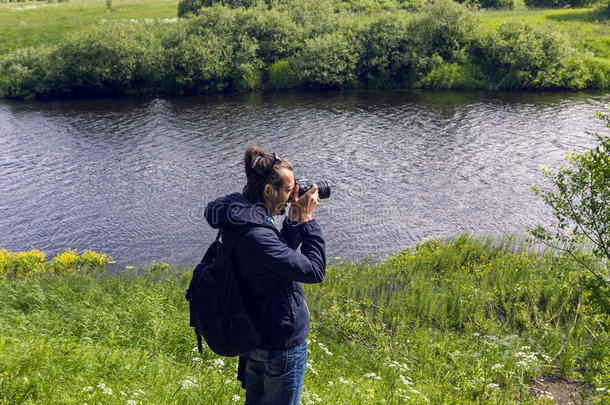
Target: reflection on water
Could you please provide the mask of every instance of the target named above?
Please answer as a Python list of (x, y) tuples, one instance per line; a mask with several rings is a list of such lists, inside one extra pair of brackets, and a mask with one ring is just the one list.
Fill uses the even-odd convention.
[(557, 166), (569, 150), (582, 150), (596, 143), (593, 131), (607, 132), (593, 115), (610, 103), (610, 95), (590, 93), (397, 92), (346, 92), (291, 95), (254, 94), (156, 100), (98, 100), (37, 103), (0, 102), (0, 245), (15, 251), (35, 247), (54, 253), (65, 248), (92, 249), (112, 254), (120, 263), (145, 263), (156, 259), (176, 263), (197, 262), (215, 234), (207, 225), (202, 214), (206, 202), (222, 194), (241, 190), (244, 180), (241, 154), (252, 141), (293, 161), (297, 177), (331, 180), (333, 196), (322, 202), (317, 215), (328, 241), (328, 256), (358, 259), (371, 253), (384, 255), (429, 236), (465, 232), (522, 232), (525, 227), (551, 218), (545, 207), (527, 188), (541, 180), (539, 165)]

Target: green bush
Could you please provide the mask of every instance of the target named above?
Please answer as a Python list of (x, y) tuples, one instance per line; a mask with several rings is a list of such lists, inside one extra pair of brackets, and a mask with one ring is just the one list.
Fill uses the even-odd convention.
[(190, 14), (195, 14), (200, 8), (204, 6), (204, 3), (208, 2), (205, 0), (180, 0), (178, 4), (177, 15), (180, 18), (185, 17)]
[(465, 64), (451, 63), (445, 62), (439, 57), (432, 59), (432, 66), (430, 71), (415, 84), (415, 87), (421, 88), (440, 89), (457, 89), (461, 90), (486, 88), (485, 76), (478, 65), (471, 62)]
[(506, 89), (535, 88), (585, 88), (592, 79), (588, 68), (579, 55), (577, 51), (568, 45), (566, 40), (550, 30), (538, 27), (519, 21), (511, 21), (501, 24), (495, 32), (483, 39), (482, 48), (483, 64), (489, 76), (492, 87)]
[(269, 69), (270, 83), (271, 88), (278, 90), (287, 90), (295, 87), (297, 81), (295, 73), (290, 65), (290, 62), (287, 60), (279, 60), (272, 65)]
[(396, 10), (401, 4), (397, 1), (391, 0), (337, 0), (338, 6), (340, 9), (352, 12), (356, 12), (360, 13), (365, 12), (375, 12), (385, 10)]
[(310, 38), (327, 33), (332, 32), (336, 29), (337, 21), (341, 16), (335, 14), (335, 8), (332, 0), (318, 0), (314, 1), (308, 0), (287, 0), (287, 2), (277, 9), (287, 13), (294, 22), (304, 28), (306, 38)]
[(178, 4), (178, 9), (177, 16), (181, 18), (186, 16), (190, 14), (198, 14), (198, 10), (203, 7), (210, 7), (216, 4), (221, 5), (227, 6), (231, 8), (244, 7), (250, 7), (256, 4), (256, 0), (180, 0)]
[(594, 3), (594, 0), (524, 0), (526, 6), (532, 8), (550, 8), (581, 7), (585, 7), (590, 5)]
[(239, 14), (238, 19), (240, 20), (238, 23), (249, 37), (256, 39), (258, 45), (257, 55), (263, 62), (267, 66), (271, 66), (275, 61), (289, 57), (297, 53), (300, 49), (304, 39), (304, 35), (303, 28), (295, 23), (287, 13), (278, 11), (274, 9), (270, 10), (251, 9)]
[(403, 15), (389, 14), (383, 14), (359, 27), (356, 36), (360, 55), (357, 66), (357, 75), (360, 81), (373, 88), (405, 87), (410, 82), (412, 74), (414, 54), (410, 28), (410, 20)]
[(468, 0), (456, 0), (458, 3), (471, 4), (477, 5), (482, 8), (495, 9), (514, 9), (514, 0), (478, 0), (474, 1)]
[(601, 14), (605, 16), (610, 17), (610, 0), (603, 0), (599, 3), (598, 10), (600, 13)]
[(344, 34), (332, 33), (306, 40), (303, 49), (294, 59), (294, 64), (297, 77), (300, 84), (307, 88), (324, 89), (349, 87), (354, 84), (356, 66), (358, 55), (352, 42)]
[(53, 77), (52, 95), (122, 96), (145, 93), (156, 85), (159, 70), (154, 56), (160, 52), (155, 48), (152, 33), (141, 27), (133, 24), (110, 23), (91, 27), (67, 38), (57, 49), (51, 57), (50, 73)]
[(478, 2), (481, 7), (483, 8), (506, 9), (513, 9), (514, 7), (514, 0), (479, 0)]
[(53, 86), (50, 78), (48, 74), (51, 61), (50, 54), (54, 52), (54, 48), (24, 48), (16, 51), (0, 60), (0, 97), (19, 99), (32, 99), (36, 97), (48, 95)]
[(586, 58), (584, 62), (590, 74), (591, 79), (589, 85), (591, 88), (602, 89), (608, 89), (610, 86), (610, 64), (605, 60), (601, 60), (597, 58)]
[(415, 15), (410, 27), (411, 35), (410, 39), (413, 45), (413, 50), (417, 56), (419, 69), (423, 71), (428, 70), (430, 59), (438, 55), (445, 61), (463, 61), (468, 52), (471, 45), (478, 35), (478, 22), (473, 12), (467, 7), (449, 0), (439, 0), (425, 6), (420, 12)]
[(228, 8), (219, 5), (201, 10), (199, 15), (190, 19), (179, 25), (165, 35), (162, 42), (166, 75), (165, 91), (180, 94), (194, 94), (220, 91), (232, 85), (237, 90), (253, 88), (260, 82), (260, 70), (263, 65), (256, 55), (258, 44), (255, 38), (251, 38), (244, 33), (237, 20), (235, 12)]
[[(379, 2), (379, 9), (358, 12), (350, 11), (355, 7), (371, 8), (374, 3), (367, 0), (319, 0), (269, 0), (252, 7), (228, 7), (246, 3), (234, 2), (197, 8), (196, 13), (160, 31), (156, 25), (121, 22), (101, 24), (71, 36), (53, 48), (20, 50), (0, 60), (0, 96), (15, 98), (53, 97), (130, 96), (145, 94), (191, 94), (233, 90), (242, 91), (259, 88), (286, 89), (301, 87), (314, 89), (419, 87), (440, 89), (609, 88), (610, 68), (605, 60), (584, 56), (569, 46), (569, 41), (548, 30), (517, 22), (504, 24), (491, 33), (484, 33), (475, 14), (469, 6), (448, 0), (422, 3), (410, 1)], [(404, 8), (417, 9), (408, 13)]]
[(153, 56), (158, 53), (153, 44), (152, 36), (142, 28), (134, 25), (116, 23), (91, 27), (70, 36), (57, 47), (49, 48), (19, 50), (5, 57), (0, 64), (0, 93), (9, 98), (27, 99), (54, 96), (122, 96), (146, 93), (157, 86), (158, 74), (159, 70)]
[[(596, 134), (600, 144), (583, 153), (571, 153), (568, 157), (568, 165), (563, 165), (554, 171), (544, 168), (543, 170), (547, 184), (543, 187), (533, 186), (533, 191), (551, 208), (556, 221), (553, 226), (547, 228), (540, 226), (531, 231), (540, 242), (554, 246), (558, 246), (573, 257), (587, 270), (581, 279), (582, 289), (588, 293), (594, 313), (606, 315), (605, 329), (610, 328), (610, 248), (610, 167), (610, 137)], [(588, 260), (582, 253), (582, 244), (586, 241), (591, 244), (594, 261)], [(600, 118), (604, 120), (606, 127), (610, 128), (610, 117), (599, 113)]]

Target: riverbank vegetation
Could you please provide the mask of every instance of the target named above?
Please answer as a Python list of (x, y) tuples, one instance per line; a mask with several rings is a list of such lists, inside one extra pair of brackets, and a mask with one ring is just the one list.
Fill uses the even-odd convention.
[[(380, 261), (345, 262), (338, 258), (328, 265), (324, 283), (304, 286), (311, 315), (307, 371), (302, 400), (303, 404), (484, 403), (608, 403), (610, 399), (610, 285), (608, 239), (610, 219), (610, 138), (599, 136), (600, 144), (586, 152), (570, 154), (568, 164), (546, 172), (547, 184), (533, 189), (552, 210), (557, 222), (553, 228), (537, 227), (532, 233), (552, 250), (499, 238), (477, 238), (463, 235), (451, 240), (429, 239)], [(149, 403), (230, 403), (243, 401), (243, 391), (236, 380), (237, 360), (220, 358), (206, 348), (201, 355), (197, 351), (184, 295), (191, 273), (159, 262), (141, 270), (128, 266), (124, 272), (107, 273), (109, 257), (93, 252), (68, 250), (48, 260), (42, 251), (12, 252), (0, 248), (0, 403), (111, 403), (131, 405)], [(590, 242), (591, 249), (582, 248), (584, 239)], [(610, 117), (600, 114), (608, 128)]]
[[(354, 263), (336, 261), (328, 267), (325, 283), (306, 287), (312, 317), (308, 365), (303, 396), (304, 404), (327, 403), (548, 403), (574, 395), (574, 399), (602, 403), (610, 399), (610, 344), (607, 314), (597, 313), (589, 298), (580, 265), (568, 256), (531, 253), (492, 241), (463, 236), (449, 243), (433, 239), (402, 251), (379, 263), (365, 261)], [(201, 356), (195, 348), (195, 337), (188, 323), (188, 307), (183, 295), (191, 274), (160, 262), (140, 271), (130, 267), (121, 274), (109, 274), (103, 269), (108, 259), (90, 252), (79, 254), (70, 250), (47, 262), (40, 251), (14, 253), (0, 250), (0, 403), (201, 403), (243, 402), (244, 392), (236, 381), (236, 359), (219, 358), (206, 348)]]
[[(46, 38), (40, 33), (32, 33), (30, 42), (21, 35), (6, 42), (5, 53), (0, 60), (0, 95), (10, 98), (24, 98), (151, 95), (160, 94), (194, 94), (224, 91), (415, 88), (452, 89), (499, 89), (608, 88), (610, 80), (609, 34), (604, 32), (604, 18), (599, 9), (547, 11), (477, 11), (449, 0), (438, 0), (434, 2), (362, 1), (347, 2), (290, 0), (237, 8), (218, 5), (197, 8), (201, 2), (186, 0), (177, 5), (173, 3), (172, 17), (167, 12), (170, 2), (149, 2), (157, 7), (144, 11), (150, 3), (124, 2), (103, 9), (102, 4), (85, 2), (91, 15), (75, 22), (49, 22), (53, 27)], [(78, 11), (77, 3), (64, 3), (23, 11), (39, 19), (45, 18), (50, 9)], [(573, 31), (573, 20), (585, 27), (572, 41), (568, 37)], [(177, 9), (184, 18), (176, 19)]]

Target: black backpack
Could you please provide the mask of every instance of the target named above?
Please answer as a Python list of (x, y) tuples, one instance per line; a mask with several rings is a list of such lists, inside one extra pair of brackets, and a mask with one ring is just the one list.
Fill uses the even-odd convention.
[(199, 353), (202, 353), (202, 336), (212, 351), (219, 355), (230, 357), (246, 354), (258, 346), (261, 336), (248, 313), (243, 301), (240, 287), (231, 255), (234, 246), (239, 238), (252, 228), (243, 226), (225, 234), (219, 231), (215, 241), (208, 248), (201, 262), (195, 267), (189, 287), (185, 295), (190, 307), (190, 325), (195, 328)]

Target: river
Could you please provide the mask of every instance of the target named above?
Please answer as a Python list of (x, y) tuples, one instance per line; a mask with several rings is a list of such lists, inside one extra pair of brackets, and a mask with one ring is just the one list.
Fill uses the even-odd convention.
[(0, 246), (11, 250), (42, 249), (52, 255), (67, 248), (96, 250), (112, 255), (119, 264), (143, 265), (154, 260), (180, 264), (196, 263), (215, 234), (202, 217), (205, 204), (220, 195), (241, 190), (245, 181), (242, 162), (244, 149), (253, 142), (293, 162), (296, 178), (327, 179), (332, 185), (332, 198), (324, 200), (315, 214), (326, 235), (329, 259), (359, 260), (372, 254), (379, 258), (431, 236), (471, 233), (523, 233), (529, 225), (549, 222), (552, 218), (544, 204), (528, 188), (543, 181), (539, 166), (555, 167), (564, 162), (567, 151), (581, 151), (597, 143), (593, 132), (609, 134), (594, 112), (607, 110), (610, 97), (608, 93), (456, 92), (393, 91), (385, 92), (341, 92), (298, 94), (237, 94), (182, 98), (123, 100), (81, 100), (54, 102), (0, 102)]

